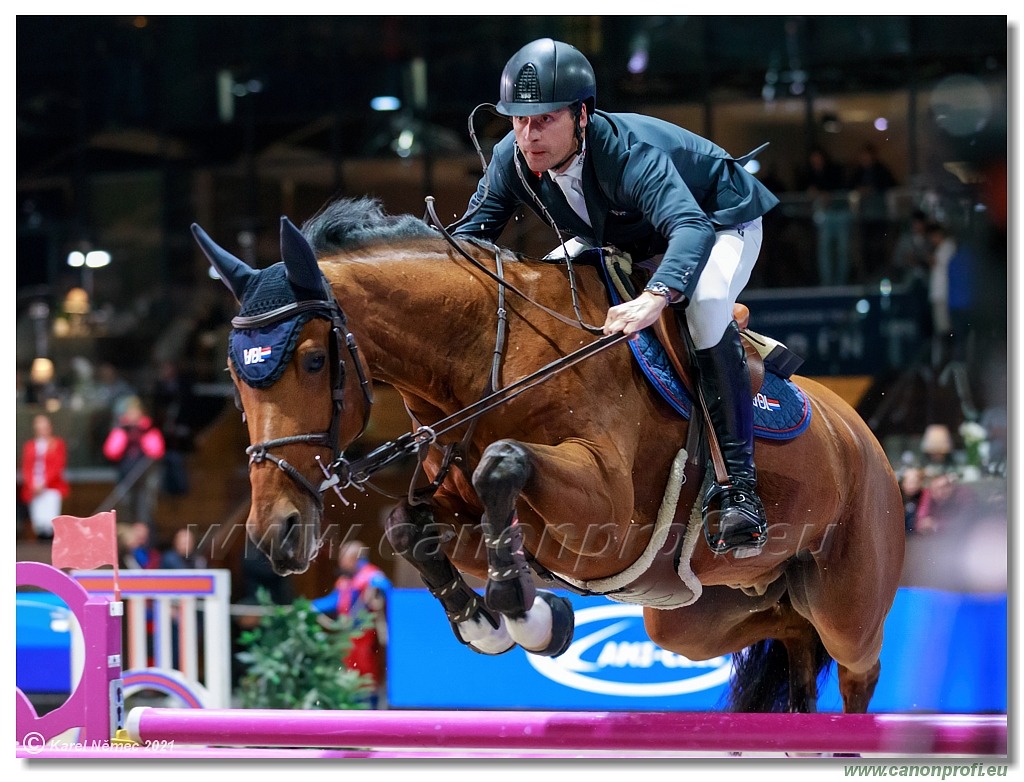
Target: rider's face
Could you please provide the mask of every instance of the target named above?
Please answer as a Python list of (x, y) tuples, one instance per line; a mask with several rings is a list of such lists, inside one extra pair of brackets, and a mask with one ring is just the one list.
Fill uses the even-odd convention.
[[(514, 116), (512, 122), (517, 142), (531, 170), (537, 172), (543, 172), (562, 162), (576, 150), (576, 142), (572, 110), (568, 107), (553, 112), (529, 116)], [(585, 129), (587, 122), (586, 106), (581, 109), (580, 127)], [(572, 161), (568, 161), (561, 169), (567, 168)]]

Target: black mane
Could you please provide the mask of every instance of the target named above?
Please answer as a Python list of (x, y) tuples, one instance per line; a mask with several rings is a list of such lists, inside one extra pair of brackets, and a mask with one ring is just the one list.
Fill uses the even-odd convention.
[(378, 199), (364, 197), (356, 199), (340, 199), (328, 204), (317, 214), (303, 224), (301, 230), (317, 257), (369, 244), (418, 238), (438, 238), (440, 234), (412, 215), (390, 215), (385, 213)]

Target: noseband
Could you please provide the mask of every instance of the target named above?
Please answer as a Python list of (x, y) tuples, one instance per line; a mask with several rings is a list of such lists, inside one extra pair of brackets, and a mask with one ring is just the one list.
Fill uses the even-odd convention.
[(234, 329), (256, 329), (283, 322), (307, 313), (327, 319), (331, 323), (330, 358), (332, 405), (331, 421), (327, 431), (293, 435), (255, 443), (246, 448), (250, 466), (266, 461), (275, 465), (312, 497), (321, 513), (324, 507), (321, 487), (313, 484), (289, 462), (270, 452), (274, 448), (296, 444), (305, 444), (332, 449), (331, 466), (344, 462), (339, 445), (341, 417), (344, 407), (345, 361), (340, 346), (345, 345), (357, 372), (364, 399), (363, 422), (357, 438), (366, 430), (373, 404), (372, 386), (359, 359), (355, 338), (348, 329), (344, 313), (336, 299), (332, 297), (328, 300), (307, 300), (289, 304), (258, 316), (237, 316), (230, 321)]

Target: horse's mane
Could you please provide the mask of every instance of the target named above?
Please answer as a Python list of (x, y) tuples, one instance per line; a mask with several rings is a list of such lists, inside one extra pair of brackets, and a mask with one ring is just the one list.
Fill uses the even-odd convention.
[(303, 223), (301, 231), (318, 257), (371, 244), (421, 238), (438, 238), (439, 234), (420, 219), (410, 215), (389, 215), (383, 209), (378, 198), (363, 197), (355, 199), (342, 198), (328, 203), (314, 216)]

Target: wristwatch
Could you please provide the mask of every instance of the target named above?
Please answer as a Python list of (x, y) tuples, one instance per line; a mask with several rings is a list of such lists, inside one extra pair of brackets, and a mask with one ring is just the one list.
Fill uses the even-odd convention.
[(652, 282), (645, 287), (643, 291), (662, 296), (667, 300), (669, 304), (676, 304), (684, 298), (682, 294), (675, 291), (662, 282)]

